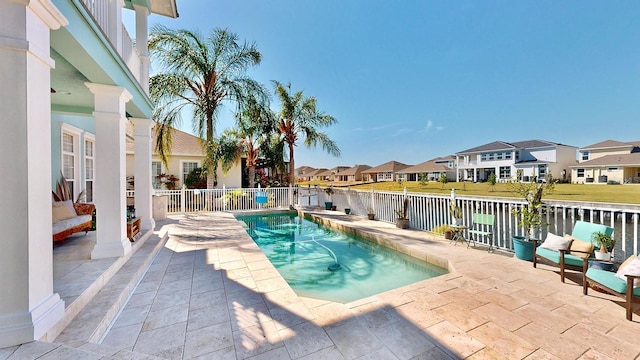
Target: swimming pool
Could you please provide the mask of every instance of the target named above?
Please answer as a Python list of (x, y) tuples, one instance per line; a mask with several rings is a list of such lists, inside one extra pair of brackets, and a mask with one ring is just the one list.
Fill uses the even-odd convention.
[(237, 216), (238, 220), (246, 224), (248, 233), (279, 272), (297, 294), (302, 296), (345, 303), (447, 273), (445, 269), (360, 238), (327, 228), (293, 214), (273, 214), (256, 216)]

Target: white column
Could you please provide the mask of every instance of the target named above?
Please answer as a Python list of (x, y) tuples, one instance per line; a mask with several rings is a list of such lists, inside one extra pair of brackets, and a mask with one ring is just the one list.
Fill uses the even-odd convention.
[(95, 96), (95, 109), (94, 114), (96, 135), (95, 152), (95, 185), (94, 196), (96, 208), (97, 241), (91, 255), (92, 259), (115, 257), (123, 256), (131, 251), (131, 245), (126, 235), (126, 160), (125, 156), (126, 144), (125, 136), (126, 132), (126, 119), (125, 105), (132, 97), (125, 88), (115, 86), (89, 83), (84, 83)]
[(68, 22), (49, 0), (34, 1), (0, 1), (0, 12), (4, 23), (0, 27), (0, 83), (4, 85), (0, 91), (0, 110), (3, 126), (0, 132), (0, 167), (7, 175), (4, 184), (6, 191), (0, 191), (0, 228), (2, 232), (0, 255), (0, 338), (0, 348), (38, 340), (64, 316), (64, 303), (53, 290), (51, 207), (51, 135), (50, 72), (55, 63), (50, 57), (50, 30), (65, 26)]
[(150, 60), (148, 54), (148, 22), (149, 10), (147, 7), (134, 4), (133, 6), (136, 14), (136, 46), (138, 54), (139, 54), (141, 63), (139, 81), (146, 93), (149, 94), (149, 74)]
[(152, 130), (154, 122), (148, 119), (140, 118), (131, 118), (134, 125), (134, 168), (135, 190), (135, 200), (136, 216), (141, 218), (141, 227), (144, 229), (153, 229), (155, 225), (152, 214), (152, 177), (151, 172), (152, 150)]

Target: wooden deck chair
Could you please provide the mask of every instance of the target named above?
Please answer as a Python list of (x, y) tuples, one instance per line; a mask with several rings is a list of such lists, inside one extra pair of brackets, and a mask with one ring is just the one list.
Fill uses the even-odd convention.
[(474, 239), (476, 236), (480, 238), (486, 237), (489, 245), (489, 252), (493, 252), (493, 230), (495, 219), (495, 215), (488, 214), (474, 213), (472, 216), (472, 224), (468, 230), (469, 236), (469, 244), (473, 242), (475, 248), (475, 241)]

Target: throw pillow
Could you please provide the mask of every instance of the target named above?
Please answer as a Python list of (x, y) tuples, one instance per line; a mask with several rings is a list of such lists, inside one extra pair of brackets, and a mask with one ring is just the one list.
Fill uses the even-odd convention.
[[(640, 258), (636, 257), (629, 262), (623, 264), (616, 273), (615, 276), (627, 282), (626, 274), (633, 275), (640, 275)], [(635, 279), (633, 285), (634, 288), (640, 286), (640, 279)]]
[(52, 207), (52, 219), (53, 223), (55, 223), (61, 220), (64, 220), (72, 218), (78, 215), (72, 212), (72, 210), (65, 206), (60, 206), (58, 207)]
[(549, 232), (544, 242), (539, 247), (555, 251), (564, 250), (568, 249), (570, 243), (571, 243), (572, 239), (559, 236), (550, 232)]
[(590, 242), (586, 242), (572, 237), (573, 240), (570, 245), (569, 250), (570, 250), (570, 254), (581, 258), (589, 258), (590, 254), (592, 254), (594, 249), (594, 245)]

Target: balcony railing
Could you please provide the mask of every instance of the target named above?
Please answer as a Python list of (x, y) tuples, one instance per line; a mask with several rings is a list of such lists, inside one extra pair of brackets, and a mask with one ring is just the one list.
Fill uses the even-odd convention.
[(93, 18), (95, 22), (116, 51), (120, 56), (136, 79), (140, 83), (142, 82), (141, 75), (141, 60), (133, 41), (129, 35), (120, 17), (116, 16), (116, 11), (122, 11), (117, 6), (116, 1), (98, 0), (80, 0), (83, 5)]

